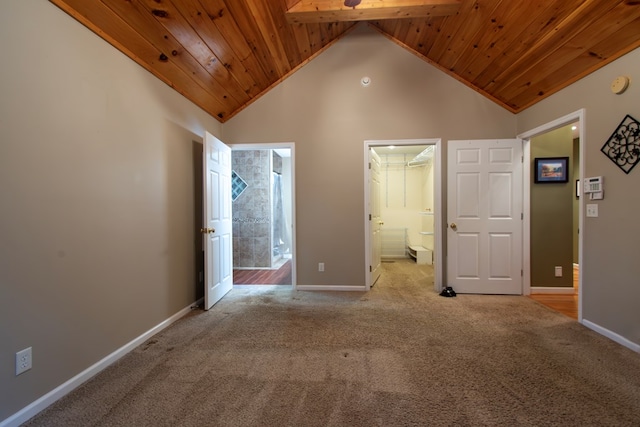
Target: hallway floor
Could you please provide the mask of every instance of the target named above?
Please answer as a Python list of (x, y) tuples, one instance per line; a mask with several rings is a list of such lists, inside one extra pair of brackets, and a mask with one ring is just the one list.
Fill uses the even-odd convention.
[(578, 320), (578, 294), (579, 272), (579, 268), (574, 266), (573, 273), (573, 293), (561, 294), (551, 294), (545, 293), (531, 294), (530, 297), (540, 303), (554, 310), (564, 314), (574, 319)]

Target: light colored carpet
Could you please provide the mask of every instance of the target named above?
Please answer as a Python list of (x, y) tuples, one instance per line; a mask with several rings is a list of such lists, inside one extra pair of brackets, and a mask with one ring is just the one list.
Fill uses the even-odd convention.
[(431, 268), (404, 261), (384, 264), (384, 274), (370, 293), (318, 292), (293, 292), (289, 287), (237, 287), (209, 312), (195, 310), (29, 422), (29, 426), (495, 426), (640, 426), (640, 356), (526, 297), (460, 295), (455, 298), (442, 298), (433, 289)]

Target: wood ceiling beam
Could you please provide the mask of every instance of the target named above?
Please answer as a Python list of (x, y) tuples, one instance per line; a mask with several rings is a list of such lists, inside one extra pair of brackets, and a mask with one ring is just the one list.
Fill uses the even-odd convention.
[(295, 24), (305, 23), (315, 23), (349, 21), (377, 20), (411, 18), (423, 18), (452, 15), (458, 11), (462, 0), (362, 0), (358, 6), (354, 7), (345, 6), (344, 0), (301, 0), (286, 11), (287, 22)]

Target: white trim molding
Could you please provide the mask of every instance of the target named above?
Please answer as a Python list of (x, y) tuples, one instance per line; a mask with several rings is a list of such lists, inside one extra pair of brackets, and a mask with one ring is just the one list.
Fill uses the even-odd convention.
[(624, 337), (596, 324), (585, 319), (582, 319), (582, 324), (592, 330), (635, 352), (640, 354), (640, 344), (635, 343)]
[(345, 291), (350, 292), (348, 291), (367, 292), (367, 286), (345, 285), (339, 285), (335, 286), (331, 285), (298, 285), (296, 290), (301, 291)]
[(0, 427), (16, 427), (27, 421), (99, 373), (123, 357), (150, 338), (154, 335), (160, 332), (187, 314), (194, 308), (202, 304), (203, 300), (202, 298), (179, 311), (175, 314), (118, 349), (93, 365), (78, 374), (30, 404), (11, 416), (0, 422)]
[(572, 287), (540, 287), (532, 286), (530, 288), (531, 294), (574, 294), (576, 290)]

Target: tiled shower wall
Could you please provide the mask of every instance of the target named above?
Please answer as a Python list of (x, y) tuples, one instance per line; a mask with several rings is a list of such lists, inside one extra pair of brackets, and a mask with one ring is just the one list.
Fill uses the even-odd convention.
[(271, 166), (270, 158), (272, 150), (237, 150), (232, 152), (232, 168), (248, 185), (244, 191), (233, 203), (233, 245), (234, 267), (271, 267), (271, 188), (270, 184)]

